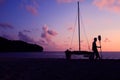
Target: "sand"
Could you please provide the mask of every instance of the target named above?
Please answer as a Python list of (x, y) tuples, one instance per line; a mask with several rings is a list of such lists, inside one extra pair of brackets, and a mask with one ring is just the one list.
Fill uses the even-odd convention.
[(1, 58), (0, 61), (0, 80), (120, 80), (120, 60), (98, 60), (92, 61), (86, 60), (82, 60), (76, 59), (78, 60), (72, 59), (74, 60), (68, 60), (70, 61), (63, 59), (43, 59), (21, 58)]

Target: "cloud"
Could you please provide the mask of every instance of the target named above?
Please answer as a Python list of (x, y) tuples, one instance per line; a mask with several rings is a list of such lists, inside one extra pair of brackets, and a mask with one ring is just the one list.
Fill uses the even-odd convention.
[(63, 47), (61, 47), (54, 42), (53, 41), (49, 41), (49, 43), (45, 41), (47, 40), (43, 39), (39, 39), (39, 41), (36, 41), (37, 44), (43, 46), (43, 47), (45, 51), (50, 51), (59, 50)]
[(41, 37), (45, 39), (47, 42), (51, 42), (51, 39), (58, 34), (57, 32), (53, 30), (49, 30), (47, 25), (44, 25), (42, 29), (43, 29), (43, 34), (42, 32)]
[(36, 7), (30, 5), (26, 5), (25, 7), (27, 11), (33, 14), (33, 15), (37, 15), (38, 13), (38, 11)]
[(6, 28), (13, 29), (14, 28), (11, 24), (5, 23), (0, 23), (0, 27), (2, 28)]
[(31, 33), (30, 32), (32, 31), (28, 30), (23, 30), (23, 32)]
[(51, 51), (54, 50), (58, 50), (58, 47), (54, 41), (51, 40), (58, 34), (56, 31), (49, 29), (47, 25), (44, 25), (42, 29), (43, 33), (41, 34), (41, 38), (37, 41), (36, 39), (36, 41), (32, 38), (25, 34), (27, 32), (28, 33), (32, 31), (26, 30), (25, 30), (21, 32), (18, 33), (18, 36), (19, 40), (25, 41), (25, 42), (37, 44), (44, 47), (44, 50), (50, 51), (51, 49)]
[(19, 32), (18, 34), (19, 40), (20, 40), (30, 43), (34, 43), (35, 41), (31, 38), (22, 32)]
[(111, 11), (116, 12), (120, 12), (120, 0), (95, 0), (93, 1), (93, 5), (95, 5), (97, 7), (102, 10), (102, 9)]
[(48, 29), (49, 31), (48, 27), (43, 27), (43, 33), (41, 34), (41, 38), (37, 41), (36, 41), (24, 33), (24, 30), (23, 32), (19, 32), (18, 34), (19, 40), (20, 40), (30, 43), (36, 44), (41, 46), (45, 49), (43, 50), (49, 51), (58, 50), (61, 48), (53, 41), (52, 40), (52, 39), (55, 35), (52, 34), (52, 35), (48, 33)]
[(45, 25), (42, 27), (43, 33), (42, 31), (41, 38), (43, 38), (39, 40), (39, 44), (44, 46), (45, 50), (49, 51), (52, 50), (58, 50), (58, 46), (59, 47), (53, 40), (53, 38), (57, 35), (58, 35), (57, 31), (49, 29), (49, 26)]
[(80, 1), (81, 2), (85, 0), (57, 0), (58, 3), (68, 3)]
[(36, 0), (22, 0), (22, 2), (21, 7), (25, 8), (25, 10), (34, 15), (38, 15), (39, 13), (38, 9), (39, 7), (38, 1)]
[(40, 40), (36, 42), (41, 45), (46, 45), (46, 41), (42, 39), (38, 39)]
[(54, 36), (56, 36), (58, 33), (56, 31), (52, 30), (49, 30), (47, 31), (49, 35)]

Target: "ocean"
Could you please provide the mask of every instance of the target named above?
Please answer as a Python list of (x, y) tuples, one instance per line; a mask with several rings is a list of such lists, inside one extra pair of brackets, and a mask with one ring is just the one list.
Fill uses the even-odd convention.
[[(0, 58), (60, 58), (65, 59), (65, 53), (61, 51), (62, 52), (56, 52), (58, 51), (54, 52), (0, 52)], [(99, 54), (102, 56), (102, 59), (120, 59), (120, 52), (103, 52)], [(87, 59), (87, 57), (83, 57), (82, 55), (72, 55), (71, 58), (74, 59)]]

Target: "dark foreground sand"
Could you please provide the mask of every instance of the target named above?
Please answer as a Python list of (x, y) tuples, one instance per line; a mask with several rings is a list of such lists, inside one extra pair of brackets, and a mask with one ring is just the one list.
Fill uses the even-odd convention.
[(0, 80), (120, 80), (120, 60), (98, 60), (94, 61), (84, 60), (72, 60), (68, 61), (64, 59), (20, 59), (22, 58), (16, 59), (11, 58), (7, 59), (0, 59)]

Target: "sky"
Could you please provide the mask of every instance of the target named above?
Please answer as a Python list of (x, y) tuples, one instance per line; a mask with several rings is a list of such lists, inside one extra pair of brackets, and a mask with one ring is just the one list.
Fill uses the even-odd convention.
[[(78, 38), (77, 17), (77, 2), (78, 0), (0, 0), (0, 36), (6, 38), (10, 40), (21, 40), (29, 43), (36, 44), (43, 46), (44, 50), (47, 51), (63, 51), (67, 49), (71, 48), (71, 50), (78, 50)], [(91, 47), (93, 40), (94, 37), (98, 37), (98, 35), (101, 35), (102, 39), (101, 41), (102, 51), (120, 51), (120, 21), (120, 0), (79, 0), (80, 3), (80, 20), (81, 28), (80, 32), (81, 38), (81, 49), (84, 50), (91, 50)], [(99, 46), (100, 45), (99, 41), (97, 41), (97, 45)]]

